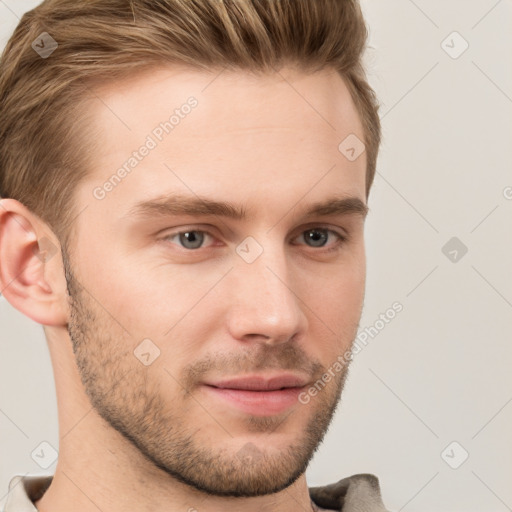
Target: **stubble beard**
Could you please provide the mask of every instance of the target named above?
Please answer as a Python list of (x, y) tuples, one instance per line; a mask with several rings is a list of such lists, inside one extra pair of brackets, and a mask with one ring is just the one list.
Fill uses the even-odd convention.
[[(302, 432), (287, 446), (283, 446), (278, 453), (266, 450), (263, 442), (249, 442), (230, 450), (201, 442), (196, 438), (197, 430), (190, 426), (190, 421), (175, 411), (160, 391), (159, 382), (151, 382), (147, 377), (147, 369), (136, 360), (132, 352), (133, 340), (120, 331), (114, 336), (111, 331), (116, 328), (112, 319), (82, 288), (72, 273), (69, 263), (64, 259), (71, 313), (68, 328), (79, 373), (86, 393), (93, 407), (105, 421), (135, 447), (145, 459), (174, 479), (205, 493), (218, 496), (249, 497), (265, 495), (278, 492), (288, 487), (303, 474), (325, 435), (337, 408), (348, 373), (348, 362), (330, 383), (312, 399), (309, 409), (298, 402), (288, 414), (301, 414), (301, 409), (310, 415)], [(271, 436), (287, 421), (279, 415), (266, 417), (248, 416), (246, 423), (247, 432)], [(325, 369), (317, 363), (309, 367), (317, 375), (321, 375)], [(163, 372), (161, 378), (167, 382), (170, 376)], [(270, 359), (262, 353), (261, 364)], [(223, 417), (213, 418), (222, 426)], [(229, 433), (229, 425), (225, 425), (225, 431)]]

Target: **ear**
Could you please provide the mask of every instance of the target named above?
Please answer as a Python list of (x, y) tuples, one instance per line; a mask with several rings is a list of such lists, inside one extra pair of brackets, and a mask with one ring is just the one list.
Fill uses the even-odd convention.
[(11, 305), (33, 320), (41, 324), (50, 326), (67, 325), (68, 313), (67, 291), (59, 241), (45, 223), (32, 213), (19, 201), (9, 198), (0, 200), (0, 294), (4, 295)]

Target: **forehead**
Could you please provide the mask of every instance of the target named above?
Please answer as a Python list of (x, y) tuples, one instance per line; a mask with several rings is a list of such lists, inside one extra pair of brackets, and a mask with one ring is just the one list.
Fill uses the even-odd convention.
[[(106, 143), (110, 143), (113, 149), (117, 147), (120, 134), (136, 143), (153, 129), (155, 124), (169, 119), (172, 113), (179, 110), (190, 98), (196, 98), (199, 108), (194, 109), (193, 121), (181, 124), (174, 134), (184, 137), (190, 135), (199, 136), (212, 135), (212, 125), (215, 125), (215, 135), (229, 134), (235, 131), (280, 128), (288, 126), (301, 131), (304, 139), (315, 137), (315, 130), (320, 130), (318, 135), (336, 134), (341, 137), (348, 129), (363, 136), (361, 123), (353, 101), (343, 78), (333, 68), (307, 74), (294, 68), (286, 68), (270, 73), (257, 75), (246, 71), (219, 70), (203, 71), (178, 66), (147, 70), (130, 79), (108, 83), (97, 90), (98, 101), (95, 106), (97, 127), (103, 131)], [(306, 120), (308, 124), (293, 125)]]
[[(91, 171), (80, 191), (79, 203), (111, 217), (124, 215), (133, 204), (167, 191), (212, 196), (220, 200), (263, 203), (270, 207), (277, 207), (288, 199), (295, 201), (309, 192), (312, 202), (334, 189), (351, 196), (364, 198), (366, 154), (351, 162), (338, 148), (348, 136), (364, 140), (361, 122), (345, 82), (333, 69), (309, 74), (288, 67), (262, 76), (242, 71), (217, 70), (208, 72), (179, 67), (167, 67), (148, 71), (123, 82), (111, 83), (96, 90), (98, 99), (93, 102), (95, 130), (101, 139), (98, 152), (91, 156)], [(98, 201), (92, 194), (94, 188), (112, 182), (104, 199)], [(151, 148), (140, 154), (144, 146)]]

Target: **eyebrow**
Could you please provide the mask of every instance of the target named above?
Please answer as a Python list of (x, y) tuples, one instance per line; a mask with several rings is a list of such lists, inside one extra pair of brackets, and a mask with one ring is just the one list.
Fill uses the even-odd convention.
[[(218, 216), (240, 221), (247, 219), (247, 210), (242, 206), (238, 206), (230, 202), (218, 201), (198, 196), (191, 196), (179, 194), (174, 194), (159, 197), (137, 203), (128, 211), (127, 217), (145, 218), (159, 216), (176, 216), (180, 215), (201, 216)], [(360, 199), (356, 197), (333, 197), (326, 200), (311, 204), (303, 214), (305, 217), (343, 215), (356, 214), (365, 218), (369, 210), (366, 204)]]

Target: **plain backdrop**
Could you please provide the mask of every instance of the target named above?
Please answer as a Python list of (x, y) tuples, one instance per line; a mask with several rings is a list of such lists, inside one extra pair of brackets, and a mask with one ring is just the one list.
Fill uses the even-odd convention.
[[(372, 332), (367, 345), (355, 357), (339, 410), (324, 442), (308, 470), (308, 485), (324, 485), (355, 473), (373, 473), (379, 477), (385, 504), (393, 511), (503, 512), (512, 509), (512, 347), (510, 331), (512, 324), (512, 72), (512, 0), (362, 0), (370, 34), (370, 46), (366, 58), (370, 81), (380, 98), (384, 138), (369, 204), (371, 209), (366, 228), (368, 264), (367, 292), (360, 331)], [(57, 413), (52, 369), (42, 327), (27, 319), (0, 297), (0, 502), (5, 500), (10, 478), (16, 474), (54, 473), (55, 464), (43, 471), (30, 455), (44, 441), (58, 449)], [(23, 13), (37, 5), (39, 1), (0, 0), (0, 48), (4, 46)], [(383, 327), (377, 320), (397, 301), (404, 309)]]

